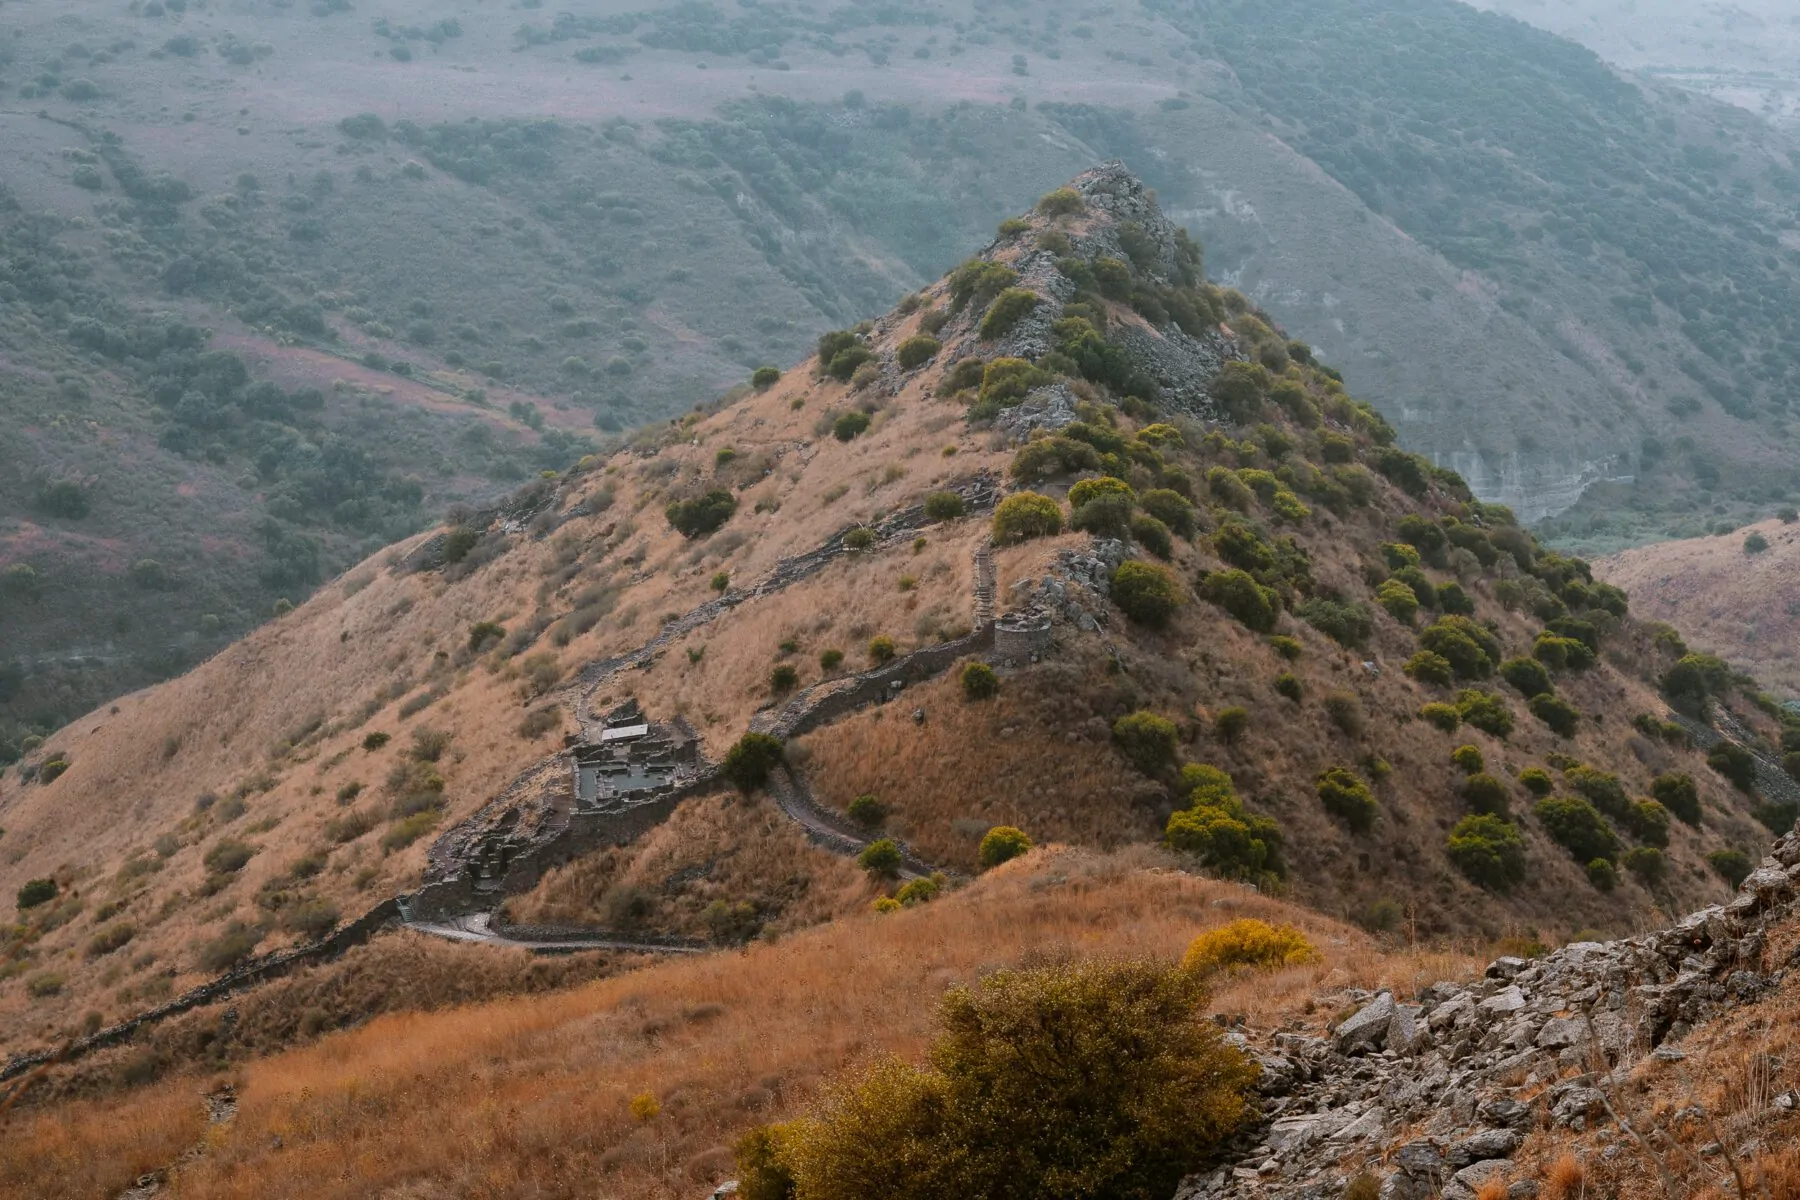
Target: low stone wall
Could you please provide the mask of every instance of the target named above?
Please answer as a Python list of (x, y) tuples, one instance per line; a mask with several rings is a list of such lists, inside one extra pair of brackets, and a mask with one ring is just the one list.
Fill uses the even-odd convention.
[(256, 959), (159, 1006), (56, 1050), (48, 1050), (12, 1057), (0, 1070), (0, 1082), (8, 1081), (46, 1064), (75, 1060), (92, 1051), (124, 1043), (141, 1028), (222, 999), (234, 993), (287, 974), (300, 967), (331, 960), (352, 947), (363, 944), (382, 929), (399, 921), (400, 909), (396, 900), (389, 899), (316, 941)]

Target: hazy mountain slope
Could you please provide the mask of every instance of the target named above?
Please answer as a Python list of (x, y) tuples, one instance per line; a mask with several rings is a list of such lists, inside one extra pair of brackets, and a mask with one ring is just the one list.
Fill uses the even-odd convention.
[(1780, 125), (1792, 127), (1800, 117), (1800, 18), (1784, 0), (1739, 0), (1731, 4), (1689, 4), (1674, 0), (1478, 0), (1476, 7), (1500, 11), (1591, 47), (1608, 61), (1752, 111)]
[[(1666, 542), (1628, 550), (1597, 561), (1594, 568), (1605, 578), (1632, 592), (1634, 607), (1648, 617), (1667, 621), (1683, 630), (1691, 639), (1769, 684), (1786, 698), (1800, 693), (1800, 604), (1794, 599), (1800, 578), (1800, 536), (1793, 525), (1773, 520), (1707, 537)], [(1756, 553), (1745, 546), (1753, 536), (1767, 545)]]
[[(748, 728), (779, 728), (794, 705), (889, 679), (862, 673), (891, 655), (921, 664), (899, 703), (833, 716), (792, 742), (790, 761), (834, 820), (865, 792), (889, 807), (889, 829), (934, 864), (970, 871), (982, 829), (1016, 821), (1037, 839), (1103, 846), (1153, 842), (1198, 796), (1177, 760), (1229, 771), (1244, 805), (1282, 835), (1278, 858), (1186, 860), (1254, 877), (1328, 911), (1428, 935), (1634, 927), (1658, 907), (1687, 906), (1722, 889), (1706, 855), (1760, 840), (1759, 800), (1734, 790), (1664, 725), (1656, 685), (1674, 654), (1575, 562), (1537, 549), (1504, 510), (1476, 503), (1459, 479), (1391, 446), (1391, 430), (1238, 296), (1200, 281), (1192, 253), (1132, 179), (1110, 167), (1087, 173), (974, 261), (861, 333), (833, 334), (829, 374), (809, 363), (766, 388), (645, 434), (635, 445), (529, 490), (506, 514), (398, 545), (185, 676), (77, 720), (0, 781), (0, 888), (53, 878), (58, 896), (30, 907), (8, 937), (0, 1019), (9, 1041), (43, 1042), (80, 1012), (124, 1016), (260, 949), (299, 941), (421, 881), (430, 837), (442, 835), (433, 886), (481, 830), (550, 828), (572, 781), (556, 735), (596, 738), (600, 714), (630, 697), (655, 720), (686, 719), (716, 763)], [(628, 838), (624, 861), (550, 877), (525, 911), (610, 912), (614, 884), (663, 892), (625, 910), (654, 931), (742, 936), (699, 921), (698, 897), (745, 905), (747, 927), (783, 930), (858, 908), (888, 885), (718, 799), (723, 783), (678, 810), (687, 838)], [(1058, 513), (1105, 469), (1181, 528), (1191, 494), (1191, 540), (1116, 502), (1067, 517), (1106, 534), (1132, 512), (1131, 543), (1071, 531), (1017, 542), (983, 510), (923, 517), (913, 505), (952, 484), (974, 498), (984, 473)], [(1619, 777), (1572, 774), (1620, 824), (1593, 817), (1617, 857), (1630, 842), (1667, 842), (1621, 881), (1561, 849), (1519, 775), (1539, 766), (1549, 787), (1578, 762)], [(1037, 661), (999, 658), (999, 696), (971, 700), (950, 655), (977, 655), (989, 561), (997, 610), (1043, 611), (1053, 640)], [(1478, 888), (1454, 865), (1445, 836), (1477, 804), (1513, 812), (1522, 874)], [(1110, 562), (1125, 553), (1181, 600), (1164, 625), (1120, 609)], [(1531, 654), (1546, 624), (1603, 652), (1591, 670), (1494, 666)], [(1693, 827), (1634, 805), (1662, 771), (1695, 777)], [(705, 887), (721, 845), (768, 846)], [(1473, 792), (1451, 751), (1476, 746), (1492, 779)], [(1425, 643), (1457, 656), (1464, 677), (1451, 683), (1428, 658), (1403, 669)], [(1767, 751), (1769, 719), (1746, 708), (1738, 737)], [(1390, 579), (1407, 539), (1421, 544), (1428, 566)], [(675, 532), (696, 510), (725, 514), (722, 529)], [(1027, 440), (1019, 420), (1034, 412), (1063, 438)], [(1438, 609), (1471, 610), (1482, 624), (1437, 623)], [(1565, 640), (1538, 651), (1554, 661), (1584, 657)], [(1524, 697), (1548, 685), (1566, 707)]]
[[(1417, 447), (1530, 518), (1563, 509), (1593, 480), (1638, 475), (1650, 485), (1598, 494), (1554, 531), (1612, 545), (1679, 529), (1700, 502), (1742, 519), (1790, 491), (1784, 365), (1792, 254), (1777, 243), (1793, 214), (1785, 151), (1719, 106), (1630, 93), (1573, 46), (1446, 2), (1376, 9), (1380, 69), (1290, 88), (1276, 76), (1317, 49), (1290, 31), (1352, 43), (1369, 33), (1330, 4), (1251, 11), (1207, 4), (1104, 17), (1061, 3), (1018, 14), (952, 5), (735, 10), (590, 4), (563, 13), (395, 3), (376, 11), (280, 4), (77, 9), (30, 0), (9, 4), (0, 100), (19, 218), (40, 231), (19, 277), (61, 276), (66, 253), (125, 320), (172, 311), (290, 391), (323, 390), (324, 409), (225, 414), (229, 437), (202, 428), (211, 410), (154, 403), (150, 363), (121, 363), (74, 335), (91, 297), (8, 301), (11, 437), (24, 439), (6, 495), (4, 564), (31, 566), (50, 599), (6, 609), (10, 716), (41, 733), (89, 702), (189, 661), (374, 545), (435, 516), (448, 499), (486, 497), (583, 452), (570, 433), (618, 429), (691, 408), (765, 362), (791, 361), (821, 328), (872, 315), (950, 264), (1004, 215), (1094, 158), (1124, 156), (1210, 247), (1210, 266), (1326, 351)], [(337, 436), (369, 460), (293, 508), (278, 498), (293, 464)], [(44, 519), (35, 489), (62, 471), (96, 483), (92, 517)], [(83, 388), (140, 450), (112, 464), (82, 430)], [(138, 597), (117, 572), (145, 558), (168, 566), (183, 585)], [(1488, 113), (1536, 114), (1519, 136), (1485, 126)], [(203, 515), (215, 515), (230, 554), (207, 554)], [(1620, 239), (1649, 227), (1667, 263)], [(1478, 148), (1490, 138), (1540, 180)], [(44, 432), (65, 390), (64, 427)]]

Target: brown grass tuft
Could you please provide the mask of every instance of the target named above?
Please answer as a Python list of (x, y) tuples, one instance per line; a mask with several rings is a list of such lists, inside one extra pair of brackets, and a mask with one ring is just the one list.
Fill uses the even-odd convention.
[(1586, 1172), (1582, 1162), (1572, 1155), (1565, 1153), (1552, 1164), (1545, 1176), (1543, 1200), (1579, 1200), (1585, 1194)]

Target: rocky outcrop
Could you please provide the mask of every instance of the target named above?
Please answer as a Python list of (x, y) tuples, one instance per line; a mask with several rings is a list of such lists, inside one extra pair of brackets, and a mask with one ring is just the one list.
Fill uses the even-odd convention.
[(1614, 1089), (1646, 1054), (1667, 1060), (1682, 1058), (1681, 1041), (1695, 1026), (1734, 1005), (1753, 1003), (1778, 985), (1794, 962), (1766, 962), (1769, 925), (1793, 914), (1800, 891), (1800, 832), (1789, 832), (1728, 903), (1700, 910), (1665, 930), (1609, 943), (1574, 943), (1537, 960), (1498, 958), (1474, 984), (1435, 983), (1413, 995), (1349, 993), (1340, 998), (1356, 1008), (1323, 1037), (1281, 1032), (1268, 1039), (1230, 1035), (1261, 1063), (1265, 1118), (1234, 1146), (1236, 1162), (1186, 1180), (1177, 1200), (1256, 1196), (1336, 1200), (1350, 1178), (1345, 1162), (1379, 1177), (1383, 1200), (1471, 1200), (1490, 1179), (1506, 1182), (1511, 1196), (1535, 1196), (1536, 1184), (1516, 1176), (1510, 1159), (1533, 1128), (1580, 1129), (1611, 1120)]

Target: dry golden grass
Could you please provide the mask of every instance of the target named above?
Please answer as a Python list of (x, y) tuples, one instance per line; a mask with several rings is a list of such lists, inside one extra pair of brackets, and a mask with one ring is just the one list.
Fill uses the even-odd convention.
[(506, 912), (514, 923), (616, 925), (619, 913), (607, 900), (613, 893), (631, 890), (649, 908), (636, 927), (657, 931), (706, 936), (705, 910), (715, 901), (753, 904), (760, 920), (775, 932), (797, 929), (864, 908), (876, 893), (864, 873), (850, 860), (813, 847), (795, 825), (768, 800), (727, 794), (686, 800), (667, 821), (628, 846), (597, 852), (550, 872), (534, 891), (507, 901)]
[[(726, 1145), (744, 1127), (795, 1112), (839, 1069), (881, 1051), (916, 1057), (928, 1038), (935, 999), (948, 987), (1000, 966), (1099, 955), (1178, 956), (1195, 933), (1246, 916), (1297, 925), (1321, 948), (1321, 962), (1230, 983), (1214, 997), (1216, 1006), (1267, 1026), (1285, 1021), (1322, 1026), (1324, 1011), (1308, 1012), (1318, 991), (1346, 986), (1414, 987), (1420, 979), (1469, 975), (1472, 960), (1384, 956), (1353, 930), (1238, 887), (1139, 865), (1138, 858), (1050, 848), (991, 872), (969, 888), (931, 904), (886, 916), (864, 915), (736, 953), (670, 963), (552, 995), (429, 1014), (393, 1015), (242, 1069), (240, 1114), (181, 1181), (183, 1197), (469, 1197), (568, 1193), (649, 1200), (690, 1196), (730, 1173)], [(174, 1082), (140, 1098), (45, 1114), (0, 1132), (0, 1178), (33, 1179), (45, 1200), (100, 1195), (143, 1166), (143, 1139), (107, 1113), (181, 1104), (182, 1086)], [(631, 1102), (648, 1094), (661, 1109), (651, 1120), (635, 1119)], [(79, 1155), (85, 1174), (64, 1179), (56, 1155)], [(63, 1111), (80, 1116), (52, 1132), (50, 1123)]]
[(1586, 1182), (1586, 1172), (1580, 1160), (1569, 1154), (1563, 1154), (1552, 1163), (1545, 1177), (1543, 1193), (1544, 1200), (1582, 1200)]
[[(143, 1091), (128, 1102), (71, 1101), (50, 1112), (16, 1113), (2, 1118), (5, 1144), (0, 1145), (0, 1195), (23, 1198), (58, 1197), (111, 1198), (138, 1176), (167, 1166), (198, 1140), (207, 1123), (198, 1081), (186, 1078)], [(102, 1157), (93, 1153), (98, 1146), (105, 1148)]]

